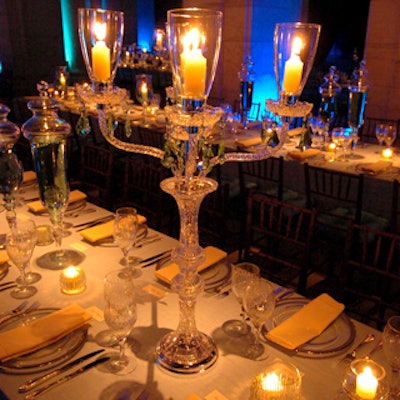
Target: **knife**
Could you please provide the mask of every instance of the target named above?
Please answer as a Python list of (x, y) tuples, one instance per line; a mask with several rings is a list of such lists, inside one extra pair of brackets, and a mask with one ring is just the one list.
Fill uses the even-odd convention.
[(7, 282), (1, 283), (0, 286), (1, 287), (7, 286), (15, 283), (15, 281), (9, 281)]
[(79, 228), (75, 230), (79, 231), (90, 227), (92, 227), (98, 225), (104, 222), (106, 222), (115, 218), (115, 216), (114, 215), (110, 215), (108, 216), (99, 218), (89, 222), (73, 225), (74, 228)]
[(92, 368), (109, 360), (111, 357), (102, 357), (92, 362), (65, 376), (61, 378), (56, 381), (49, 384), (26, 395), (24, 399), (29, 400), (34, 399), (40, 395), (48, 391), (61, 384), (66, 382), (75, 377), (87, 371)]
[(41, 376), (34, 379), (28, 380), (25, 384), (20, 385), (18, 389), (20, 393), (23, 393), (34, 388), (35, 387), (41, 384), (49, 379), (54, 377), (80, 364), (86, 360), (95, 356), (106, 350), (101, 349), (100, 350), (94, 351), (74, 360), (55, 370), (47, 373)]
[(10, 285), (5, 287), (1, 287), (0, 290), (0, 292), (8, 290), (14, 288), (18, 286), (17, 284), (12, 284)]
[(152, 264), (141, 265), (141, 264), (148, 263), (157, 260), (158, 258), (162, 258), (168, 255), (170, 255), (171, 251), (172, 250), (168, 250), (166, 251), (165, 251), (156, 255), (150, 257), (146, 259), (140, 261), (140, 264), (141, 266), (142, 268), (146, 266)]

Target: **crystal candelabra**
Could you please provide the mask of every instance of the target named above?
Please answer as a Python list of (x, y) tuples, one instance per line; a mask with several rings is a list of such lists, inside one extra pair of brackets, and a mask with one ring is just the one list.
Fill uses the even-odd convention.
[[(161, 159), (163, 164), (171, 169), (175, 176), (161, 182), (162, 189), (174, 197), (178, 205), (181, 220), (179, 244), (172, 252), (172, 259), (179, 267), (180, 272), (174, 279), (171, 286), (179, 296), (180, 312), (180, 320), (177, 329), (172, 331), (162, 338), (156, 347), (155, 354), (158, 364), (167, 370), (185, 374), (198, 373), (212, 366), (218, 358), (218, 351), (212, 339), (207, 335), (197, 330), (195, 319), (196, 298), (205, 286), (196, 269), (205, 259), (205, 253), (198, 240), (198, 214), (203, 197), (217, 189), (218, 183), (206, 176), (213, 166), (224, 161), (251, 161), (269, 157), (281, 147), (282, 143), (274, 147), (268, 147), (266, 139), (257, 153), (247, 153), (235, 152), (224, 154), (220, 145), (218, 154), (213, 153), (215, 142), (211, 137), (212, 128), (222, 115), (221, 109), (206, 106), (207, 98), (213, 83), (218, 60), (221, 41), (222, 12), (204, 9), (191, 8), (168, 10), (168, 36), (170, 59), (172, 66), (176, 96), (176, 105), (165, 108), (168, 125), (164, 150), (157, 148), (119, 140), (115, 136), (111, 125), (107, 123), (107, 108), (111, 105), (121, 103), (126, 95), (126, 91), (109, 86), (100, 88), (95, 84), (79, 88), (79, 94), (85, 102), (93, 102), (97, 104), (99, 124), (102, 133), (106, 140), (115, 147), (128, 152), (140, 153)], [(80, 31), (94, 29), (96, 18), (89, 19), (90, 12), (80, 10)], [(106, 31), (108, 47), (119, 48), (115, 43), (121, 39), (116, 33), (123, 30), (122, 27), (113, 31)], [(81, 43), (83, 54), (91, 54), (93, 44), (88, 35), (81, 35)], [(86, 66), (90, 76), (92, 69), (91, 60), (86, 56)], [(105, 14), (110, 12), (101, 10), (101, 16)]]
[(277, 101), (270, 99), (266, 100), (266, 106), (269, 111), (281, 118), (283, 135), (286, 135), (293, 118), (307, 116), (311, 111), (313, 105), (310, 103), (298, 101), (312, 68), (318, 44), (321, 27), (320, 25), (314, 24), (296, 22), (294, 23), (282, 23), (276, 24), (274, 35), (274, 68), (279, 98)]
[(253, 101), (253, 97), (255, 76), (256, 75), (253, 69), (253, 63), (250, 56), (251, 55), (247, 55), (241, 67), (241, 70), (238, 75), (240, 82), (240, 108), (242, 121), (244, 129), (247, 129), (248, 115), (251, 109)]

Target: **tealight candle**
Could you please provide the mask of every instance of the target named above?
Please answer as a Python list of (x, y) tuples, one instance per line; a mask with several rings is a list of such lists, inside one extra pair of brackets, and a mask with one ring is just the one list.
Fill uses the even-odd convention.
[(374, 399), (376, 394), (378, 385), (378, 379), (374, 376), (372, 371), (370, 367), (366, 366), (363, 371), (357, 376), (356, 381), (356, 393), (360, 398), (365, 400)]
[(70, 266), (62, 270), (60, 277), (60, 283), (61, 291), (66, 294), (78, 294), (82, 292), (86, 289), (86, 277), (84, 271), (79, 267), (74, 266)]
[(334, 143), (330, 143), (327, 148), (327, 151), (330, 152), (335, 152), (336, 150), (336, 144)]
[(392, 149), (388, 148), (387, 148), (382, 151), (382, 158), (387, 159), (387, 160), (392, 158), (393, 154), (393, 153)]
[(263, 390), (276, 393), (282, 391), (282, 384), (279, 376), (274, 372), (270, 373), (268, 373), (265, 375), (261, 377), (261, 385)]

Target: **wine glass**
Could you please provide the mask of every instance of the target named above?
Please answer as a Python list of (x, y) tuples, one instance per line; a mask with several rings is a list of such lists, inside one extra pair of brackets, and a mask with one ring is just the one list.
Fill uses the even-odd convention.
[(22, 232), (14, 231), (6, 235), (6, 250), (10, 259), (20, 271), (20, 282), (23, 282), (11, 292), (11, 296), (17, 299), (21, 299), (30, 297), (37, 293), (37, 289), (33, 286), (29, 285), (25, 278), (25, 271), (31, 258), (36, 241), (34, 236), (28, 231)]
[(316, 143), (315, 144), (317, 148), (323, 148), (325, 135), (325, 124), (322, 118), (314, 116), (310, 118), (310, 125), (313, 135), (313, 137)]
[(375, 134), (377, 138), (379, 146), (383, 146), (385, 138), (387, 126), (383, 123), (377, 123), (375, 127)]
[(248, 357), (252, 359), (257, 359), (265, 353), (264, 345), (260, 341), (262, 326), (265, 324), (272, 314), (275, 306), (275, 296), (272, 284), (265, 279), (259, 278), (259, 279), (251, 281), (251, 284), (246, 287), (243, 297), (243, 301), (244, 307), (256, 331), (255, 336), (255, 340), (248, 350)]
[(384, 136), (384, 142), (389, 149), (396, 139), (397, 135), (397, 130), (395, 125), (393, 124), (387, 124), (386, 127), (386, 133)]
[(232, 291), (234, 294), (241, 307), (241, 320), (232, 320), (226, 321), (223, 325), (224, 332), (230, 336), (237, 337), (246, 335), (250, 331), (250, 327), (246, 322), (246, 314), (243, 305), (243, 295), (247, 286), (250, 285), (252, 280), (260, 278), (260, 270), (258, 266), (252, 263), (246, 262), (242, 262), (232, 266), (231, 279)]
[[(28, 218), (17, 217), (15, 223), (12, 228), (13, 235), (26, 235), (32, 238), (33, 247), (35, 247), (37, 242), (37, 235), (36, 224), (32, 219)], [(30, 266), (30, 259), (26, 262), (25, 271), (25, 282), (20, 275), (16, 280), (16, 282), (21, 285), (26, 284), (30, 285), (37, 282), (41, 279), (41, 274), (36, 272), (32, 272)]]
[(111, 271), (106, 275), (104, 283), (105, 303), (104, 316), (106, 324), (110, 327), (118, 341), (119, 347), (119, 352), (111, 352), (107, 354), (110, 358), (105, 367), (111, 372), (118, 375), (126, 375), (133, 371), (136, 367), (136, 361), (132, 356), (125, 354), (125, 347), (128, 335), (132, 330), (137, 318), (136, 309), (135, 287), (131, 275), (124, 270)]
[(386, 358), (390, 365), (392, 372), (390, 393), (393, 400), (400, 399), (400, 316), (391, 316), (388, 320), (384, 329), (382, 337), (383, 344), (383, 348)]
[(138, 221), (136, 209), (131, 207), (123, 207), (116, 210), (113, 232), (114, 239), (123, 252), (124, 257), (121, 263), (130, 271), (132, 277), (137, 277), (141, 275), (141, 271), (133, 267), (140, 261), (138, 258), (132, 258), (128, 256), (135, 243), (138, 229)]

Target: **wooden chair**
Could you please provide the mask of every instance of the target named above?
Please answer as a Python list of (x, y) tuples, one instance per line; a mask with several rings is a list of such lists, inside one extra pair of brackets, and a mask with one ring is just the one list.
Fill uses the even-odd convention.
[(340, 300), (346, 304), (346, 312), (366, 323), (375, 324), (378, 329), (382, 329), (389, 315), (400, 314), (400, 236), (365, 226), (352, 223), (349, 227), (346, 239), (345, 255), (341, 270), (339, 284), (337, 288), (340, 293)]
[(136, 208), (139, 214), (143, 215), (147, 218), (147, 222), (150, 227), (173, 236), (177, 236), (178, 224), (178, 213), (176, 203), (173, 197), (163, 191), (160, 187), (160, 181), (171, 176), (170, 171), (152, 160), (147, 161), (142, 156), (132, 156), (126, 158), (124, 177), (124, 184), (122, 197), (118, 201), (114, 203), (114, 207), (129, 206)]
[(390, 231), (393, 233), (400, 234), (400, 191), (399, 186), (400, 188), (399, 180), (395, 179), (393, 182), (392, 187), (392, 201), (391, 208), (390, 227)]
[(244, 260), (254, 262), (260, 267), (262, 275), (277, 283), (294, 287), (299, 293), (306, 294), (308, 276), (311, 271), (310, 252), (316, 214), (315, 209), (311, 210), (279, 201), (259, 192), (251, 192), (248, 199), (248, 209), (245, 241)]
[(86, 193), (89, 201), (110, 210), (112, 209), (112, 202), (114, 194), (113, 189), (113, 153), (110, 149), (86, 143), (81, 143), (81, 171), (79, 184), (77, 184), (80, 189)]
[[(261, 107), (261, 103), (252, 103), (250, 110), (248, 114), (248, 121), (255, 121), (259, 120)], [(240, 113), (241, 111), (241, 104), (240, 100), (235, 100), (234, 103), (233, 111), (236, 112)]]
[(359, 135), (362, 142), (369, 143), (377, 144), (378, 142), (375, 132), (376, 125), (382, 123), (390, 123), (396, 125), (398, 134), (399, 134), (400, 124), (400, 120), (387, 119), (379, 118), (372, 118), (368, 117), (364, 119), (364, 122), (360, 130)]
[(138, 133), (139, 139), (141, 144), (149, 146), (156, 147), (162, 149), (164, 149), (165, 143), (164, 131), (163, 131), (159, 129), (153, 129), (149, 128), (139, 127), (138, 129)]

